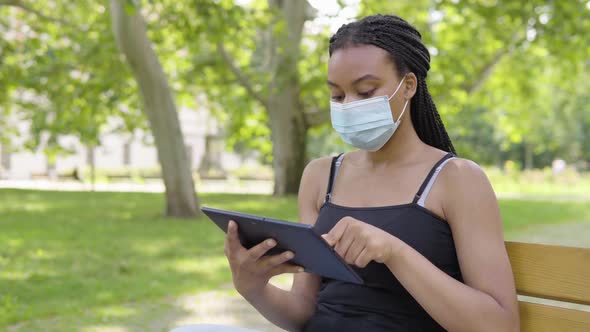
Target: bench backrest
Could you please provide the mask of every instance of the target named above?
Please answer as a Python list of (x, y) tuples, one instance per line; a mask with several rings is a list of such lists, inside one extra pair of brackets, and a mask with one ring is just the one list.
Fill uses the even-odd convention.
[(568, 308), (536, 303), (524, 300), (519, 301), (521, 320), (521, 332), (590, 332), (590, 313), (586, 307), (576, 308), (576, 304), (590, 305), (590, 248), (579, 248), (525, 243), (513, 242), (505, 242), (514, 274), (518, 294), (541, 299), (555, 300), (565, 302)]

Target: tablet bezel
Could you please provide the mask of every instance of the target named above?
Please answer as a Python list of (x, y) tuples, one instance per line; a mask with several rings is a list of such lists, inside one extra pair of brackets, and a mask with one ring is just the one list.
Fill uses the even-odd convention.
[[(302, 265), (300, 259), (296, 258), (306, 271), (312, 273), (326, 277), (358, 284), (364, 284), (362, 279), (327, 242), (319, 235), (314, 231), (312, 225), (290, 222), (273, 218), (269, 218), (235, 211), (231, 211), (208, 207), (202, 207), (201, 209), (208, 217), (212, 221), (226, 234), (229, 220), (234, 220), (238, 225), (238, 230), (243, 229), (247, 229), (252, 230), (245, 223), (255, 223), (260, 225), (271, 224), (271, 229), (265, 228), (260, 228), (257, 235), (258, 242), (246, 239), (244, 233), (239, 232), (241, 244), (248, 248), (268, 238), (282, 237), (287, 236), (284, 232), (294, 235), (301, 236), (300, 234), (292, 234), (297, 233), (305, 234), (310, 241), (316, 241), (312, 245), (316, 244), (330, 252), (327, 256), (331, 258), (335, 264), (340, 265), (343, 269), (347, 271), (348, 275), (340, 277), (332, 275), (328, 277), (326, 272), (322, 271), (310, 271), (305, 263), (309, 259), (304, 257)], [(269, 250), (268, 254), (277, 254), (286, 250), (290, 250), (295, 252), (300, 248), (294, 248), (282, 245), (280, 239), (275, 239), (277, 242), (277, 246)], [(281, 229), (284, 235), (277, 234), (271, 235), (277, 229)], [(223, 220), (214, 216), (224, 216)]]

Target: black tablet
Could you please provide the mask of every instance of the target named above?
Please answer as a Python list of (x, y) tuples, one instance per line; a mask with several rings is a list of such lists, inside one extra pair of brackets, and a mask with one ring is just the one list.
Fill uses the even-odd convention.
[(266, 254), (277, 254), (289, 250), (296, 254), (289, 263), (301, 266), (308, 272), (325, 277), (353, 283), (362, 284), (363, 280), (327, 243), (323, 238), (314, 231), (312, 225), (301, 224), (231, 211), (202, 207), (202, 211), (222, 230), (226, 233), (229, 221), (234, 220), (238, 225), (238, 232), (241, 243), (245, 248), (250, 248), (269, 238), (276, 240), (277, 244)]

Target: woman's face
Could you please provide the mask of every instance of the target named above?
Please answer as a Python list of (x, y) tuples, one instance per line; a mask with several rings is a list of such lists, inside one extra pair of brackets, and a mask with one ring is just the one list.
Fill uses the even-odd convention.
[[(332, 101), (340, 103), (347, 103), (372, 97), (385, 95), (389, 97), (394, 93), (401, 80), (394, 65), (390, 59), (387, 51), (372, 45), (359, 45), (341, 48), (335, 51), (330, 58), (328, 66), (328, 85), (331, 91), (331, 97)], [(389, 101), (393, 109), (397, 109), (394, 105), (403, 104), (404, 89), (402, 85), (396, 96)]]

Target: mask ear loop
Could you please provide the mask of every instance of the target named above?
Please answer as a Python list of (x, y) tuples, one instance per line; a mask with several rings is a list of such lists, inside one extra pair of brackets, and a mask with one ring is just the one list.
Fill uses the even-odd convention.
[(409, 100), (406, 100), (406, 101), (403, 108), (401, 113), (396, 122), (396, 125), (400, 125), (399, 124), (408, 104)]
[(407, 74), (405, 75), (404, 76), (400, 82), (398, 86), (394, 92), (388, 99), (389, 102), (396, 94), (401, 87), (407, 75)]

